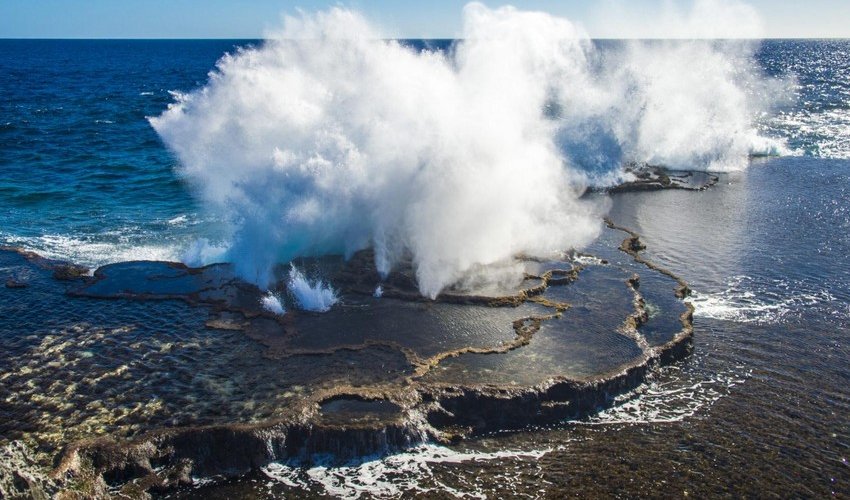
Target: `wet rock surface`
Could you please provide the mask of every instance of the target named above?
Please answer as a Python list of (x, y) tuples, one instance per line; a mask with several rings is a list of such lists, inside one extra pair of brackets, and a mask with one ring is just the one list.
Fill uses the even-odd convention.
[[(508, 288), (451, 289), (432, 301), (418, 296), (411, 268), (403, 267), (381, 280), (367, 251), (345, 262), (331, 258), (298, 261), (299, 267), (328, 275), (341, 301), (325, 314), (300, 311), (290, 302), (284, 315), (271, 314), (259, 305), (264, 292), (238, 279), (226, 263), (197, 269), (166, 262), (128, 262), (102, 267), (89, 276), (79, 268), (10, 249), (0, 252), (0, 278), (26, 284), (27, 288), (3, 287), (0, 314), (16, 321), (0, 323), (0, 427), (3, 444), (28, 450), (31, 470), (50, 471), (49, 484), (10, 478), (13, 460), (0, 460), (5, 496), (26, 491), (30, 484), (93, 497), (119, 493), (135, 497), (171, 490), (199, 478), (239, 476), (273, 461), (329, 453), (342, 457), (391, 452), (428, 440), (447, 442), (482, 433), (548, 423), (588, 413), (612, 403), (614, 397), (641, 384), (655, 367), (689, 354), (692, 331), (686, 284), (642, 257), (640, 236), (609, 222), (601, 239), (584, 253), (569, 253), (551, 262), (516, 258), (526, 275)], [(286, 298), (285, 267), (273, 289)], [(379, 284), (384, 292), (380, 299), (372, 295)]]
[(611, 193), (639, 191), (653, 191), (667, 189), (681, 189), (697, 191), (703, 190), (715, 184), (718, 180), (717, 176), (704, 172), (670, 170), (664, 167), (645, 164), (630, 164), (625, 169), (628, 180), (606, 190)]

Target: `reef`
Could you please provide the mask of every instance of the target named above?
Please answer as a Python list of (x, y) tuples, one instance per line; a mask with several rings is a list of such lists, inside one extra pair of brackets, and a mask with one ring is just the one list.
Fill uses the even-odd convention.
[(696, 171), (681, 171), (671, 170), (665, 167), (640, 163), (631, 163), (625, 166), (626, 180), (605, 190), (611, 193), (642, 191), (651, 191), (667, 189), (679, 189), (695, 191), (699, 191), (709, 188), (718, 182), (718, 176), (709, 173)]
[[(89, 271), (10, 248), (0, 252), (0, 267), (14, 286), (3, 289), (4, 316), (17, 315), (21, 333), (3, 332), (0, 408), (3, 443), (10, 452), (0, 456), (0, 492), (4, 497), (54, 495), (64, 498), (103, 497), (116, 494), (139, 498), (166, 492), (204, 478), (237, 477), (275, 461), (330, 453), (341, 459), (403, 449), (425, 441), (451, 442), (479, 434), (552, 424), (590, 414), (646, 381), (656, 368), (687, 356), (692, 350), (692, 306), (684, 300), (689, 292), (686, 282), (646, 258), (641, 236), (608, 220), (601, 238), (585, 252), (569, 252), (552, 261), (515, 257), (523, 276), (512, 286), (449, 289), (431, 301), (418, 294), (411, 265), (402, 266), (382, 280), (368, 250), (349, 258), (300, 259), (297, 267), (330, 279), (341, 299), (329, 312), (319, 314), (290, 308), (281, 316), (261, 308), (262, 291), (238, 279), (227, 263), (195, 268), (168, 262), (124, 262)], [(274, 291), (287, 296), (286, 267), (280, 267)], [(24, 462), (41, 476), (18, 472)], [(377, 284), (384, 290), (381, 297), (373, 296)]]

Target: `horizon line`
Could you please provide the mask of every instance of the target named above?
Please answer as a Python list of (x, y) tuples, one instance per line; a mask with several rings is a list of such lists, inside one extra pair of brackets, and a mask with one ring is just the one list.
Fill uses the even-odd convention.
[[(240, 41), (244, 40), (257, 41), (264, 41), (270, 39), (261, 37), (126, 37), (0, 37), (0, 41)], [(596, 40), (633, 40), (656, 41), (669, 41), (678, 40), (682, 41), (707, 40), (752, 41), (783, 40), (830, 40), (839, 41), (850, 40), (850, 37), (829, 36), (815, 37), (772, 37), (744, 38), (672, 37), (668, 38), (658, 37), (591, 37), (587, 39)], [(395, 38), (381, 38), (380, 40), (415, 41), (421, 40), (426, 41), (449, 41), (466, 40), (462, 38), (439, 37), (399, 37)]]

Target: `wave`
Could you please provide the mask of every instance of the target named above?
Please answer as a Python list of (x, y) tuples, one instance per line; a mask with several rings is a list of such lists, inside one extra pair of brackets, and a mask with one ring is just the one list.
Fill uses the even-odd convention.
[(753, 375), (750, 370), (731, 371), (701, 375), (692, 373), (676, 374), (669, 370), (663, 380), (650, 382), (629, 393), (617, 397), (611, 407), (605, 409), (583, 421), (575, 422), (582, 425), (649, 424), (680, 422), (704, 412), (720, 399), (728, 395), (732, 388), (745, 382)]
[(833, 109), (822, 111), (813, 111), (806, 109), (801, 109), (779, 113), (767, 119), (764, 128), (776, 134), (791, 137), (796, 147), (785, 154), (804, 155), (809, 155), (820, 158), (835, 159), (850, 159), (850, 109)]
[(142, 260), (179, 261), (182, 256), (182, 244), (157, 244), (134, 242), (112, 242), (100, 241), (95, 238), (77, 237), (65, 235), (48, 234), (48, 235), (30, 237), (10, 235), (1, 235), (0, 240), (6, 245), (18, 247), (33, 251), (47, 258), (71, 262), (94, 269), (103, 265), (119, 262)]
[[(555, 449), (523, 451), (508, 450), (492, 452), (473, 451), (461, 452), (440, 445), (426, 444), (408, 451), (384, 457), (367, 457), (339, 466), (330, 456), (324, 461), (319, 457), (314, 457), (318, 463), (306, 468), (296, 461), (270, 464), (261, 469), (269, 479), (291, 487), (311, 491), (318, 487), (323, 494), (338, 498), (355, 499), (363, 497), (372, 498), (396, 498), (414, 493), (427, 495), (437, 493), (458, 498), (487, 498), (476, 485), (459, 486), (455, 488), (436, 480), (432, 465), (460, 463), (474, 461), (509, 460), (536, 460)], [(512, 479), (520, 480), (519, 473), (514, 479), (507, 471), (502, 478), (506, 487)], [(265, 485), (271, 488), (274, 483), (269, 482)]]
[(615, 183), (626, 160), (666, 165), (672, 168), (724, 171), (746, 168), (749, 155), (780, 153), (781, 144), (759, 136), (751, 122), (765, 103), (751, 90), (768, 86), (752, 62), (754, 43), (729, 41), (628, 42), (604, 50), (568, 19), (506, 7), (493, 10), (475, 2), (463, 8), (463, 37), (446, 50), (417, 49), (383, 37), (358, 13), (340, 8), (285, 19), (284, 29), (261, 45), (223, 56), (205, 87), (191, 92), (171, 92), (176, 102), (149, 122), (180, 161), (179, 171), (210, 210), (234, 227), (227, 254), (240, 276), (266, 289), (273, 279), (273, 265), (304, 255), (347, 254), (373, 246), (377, 267), (384, 276), (403, 259), (412, 259), (421, 293), (432, 298), (449, 285), (478, 274), (517, 255), (548, 256), (568, 248), (581, 248), (598, 235), (605, 202), (580, 197), (589, 185)]

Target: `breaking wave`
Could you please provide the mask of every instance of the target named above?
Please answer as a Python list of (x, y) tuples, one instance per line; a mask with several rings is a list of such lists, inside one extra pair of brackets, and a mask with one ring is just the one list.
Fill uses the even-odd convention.
[[(766, 104), (757, 90), (770, 85), (754, 70), (752, 43), (711, 41), (629, 42), (606, 48), (590, 40), (583, 29), (562, 18), (507, 7), (491, 9), (474, 2), (463, 9), (463, 37), (446, 50), (420, 50), (401, 42), (385, 39), (360, 14), (343, 8), (285, 18), (284, 29), (259, 46), (223, 56), (204, 87), (189, 93), (173, 92), (176, 102), (150, 123), (180, 160), (180, 172), (207, 206), (233, 227), (226, 255), (241, 276), (265, 288), (273, 281), (273, 265), (298, 257), (334, 253), (346, 255), (373, 246), (377, 267), (384, 275), (403, 259), (412, 259), (421, 294), (434, 298), (445, 287), (462, 280), (479, 281), (490, 265), (504, 263), (517, 254), (544, 256), (585, 245), (598, 235), (604, 202), (580, 198), (589, 184), (611, 184), (621, 178), (623, 162), (638, 161), (684, 169), (733, 170), (746, 167), (749, 154), (777, 154), (783, 146), (758, 136), (751, 121)], [(722, 14), (725, 2), (697, 2), (712, 4)]]
[[(47, 258), (73, 262), (88, 267), (92, 270), (98, 267), (112, 263), (139, 260), (152, 260), (175, 261), (180, 257), (181, 242), (167, 242), (155, 244), (144, 242), (138, 234), (135, 238), (107, 235), (84, 235), (77, 237), (58, 234), (50, 234), (39, 236), (17, 236), (0, 232), (0, 240), (5, 245), (20, 247), (33, 251)], [(102, 241), (106, 237), (110, 241)]]
[[(553, 449), (522, 451), (509, 450), (492, 452), (471, 451), (461, 452), (433, 444), (425, 444), (407, 451), (383, 457), (378, 456), (362, 458), (341, 466), (331, 456), (307, 468), (297, 461), (272, 463), (262, 468), (263, 473), (270, 479), (288, 486), (338, 498), (353, 499), (362, 498), (396, 498), (414, 494), (424, 495), (437, 494), (459, 498), (486, 498), (476, 483), (454, 488), (437, 480), (431, 467), (446, 464), (456, 464), (473, 461), (480, 462), (500, 460), (535, 461)], [(504, 472), (504, 486), (509, 487), (512, 480), (520, 481), (520, 473), (516, 478), (510, 477), (510, 472)]]

